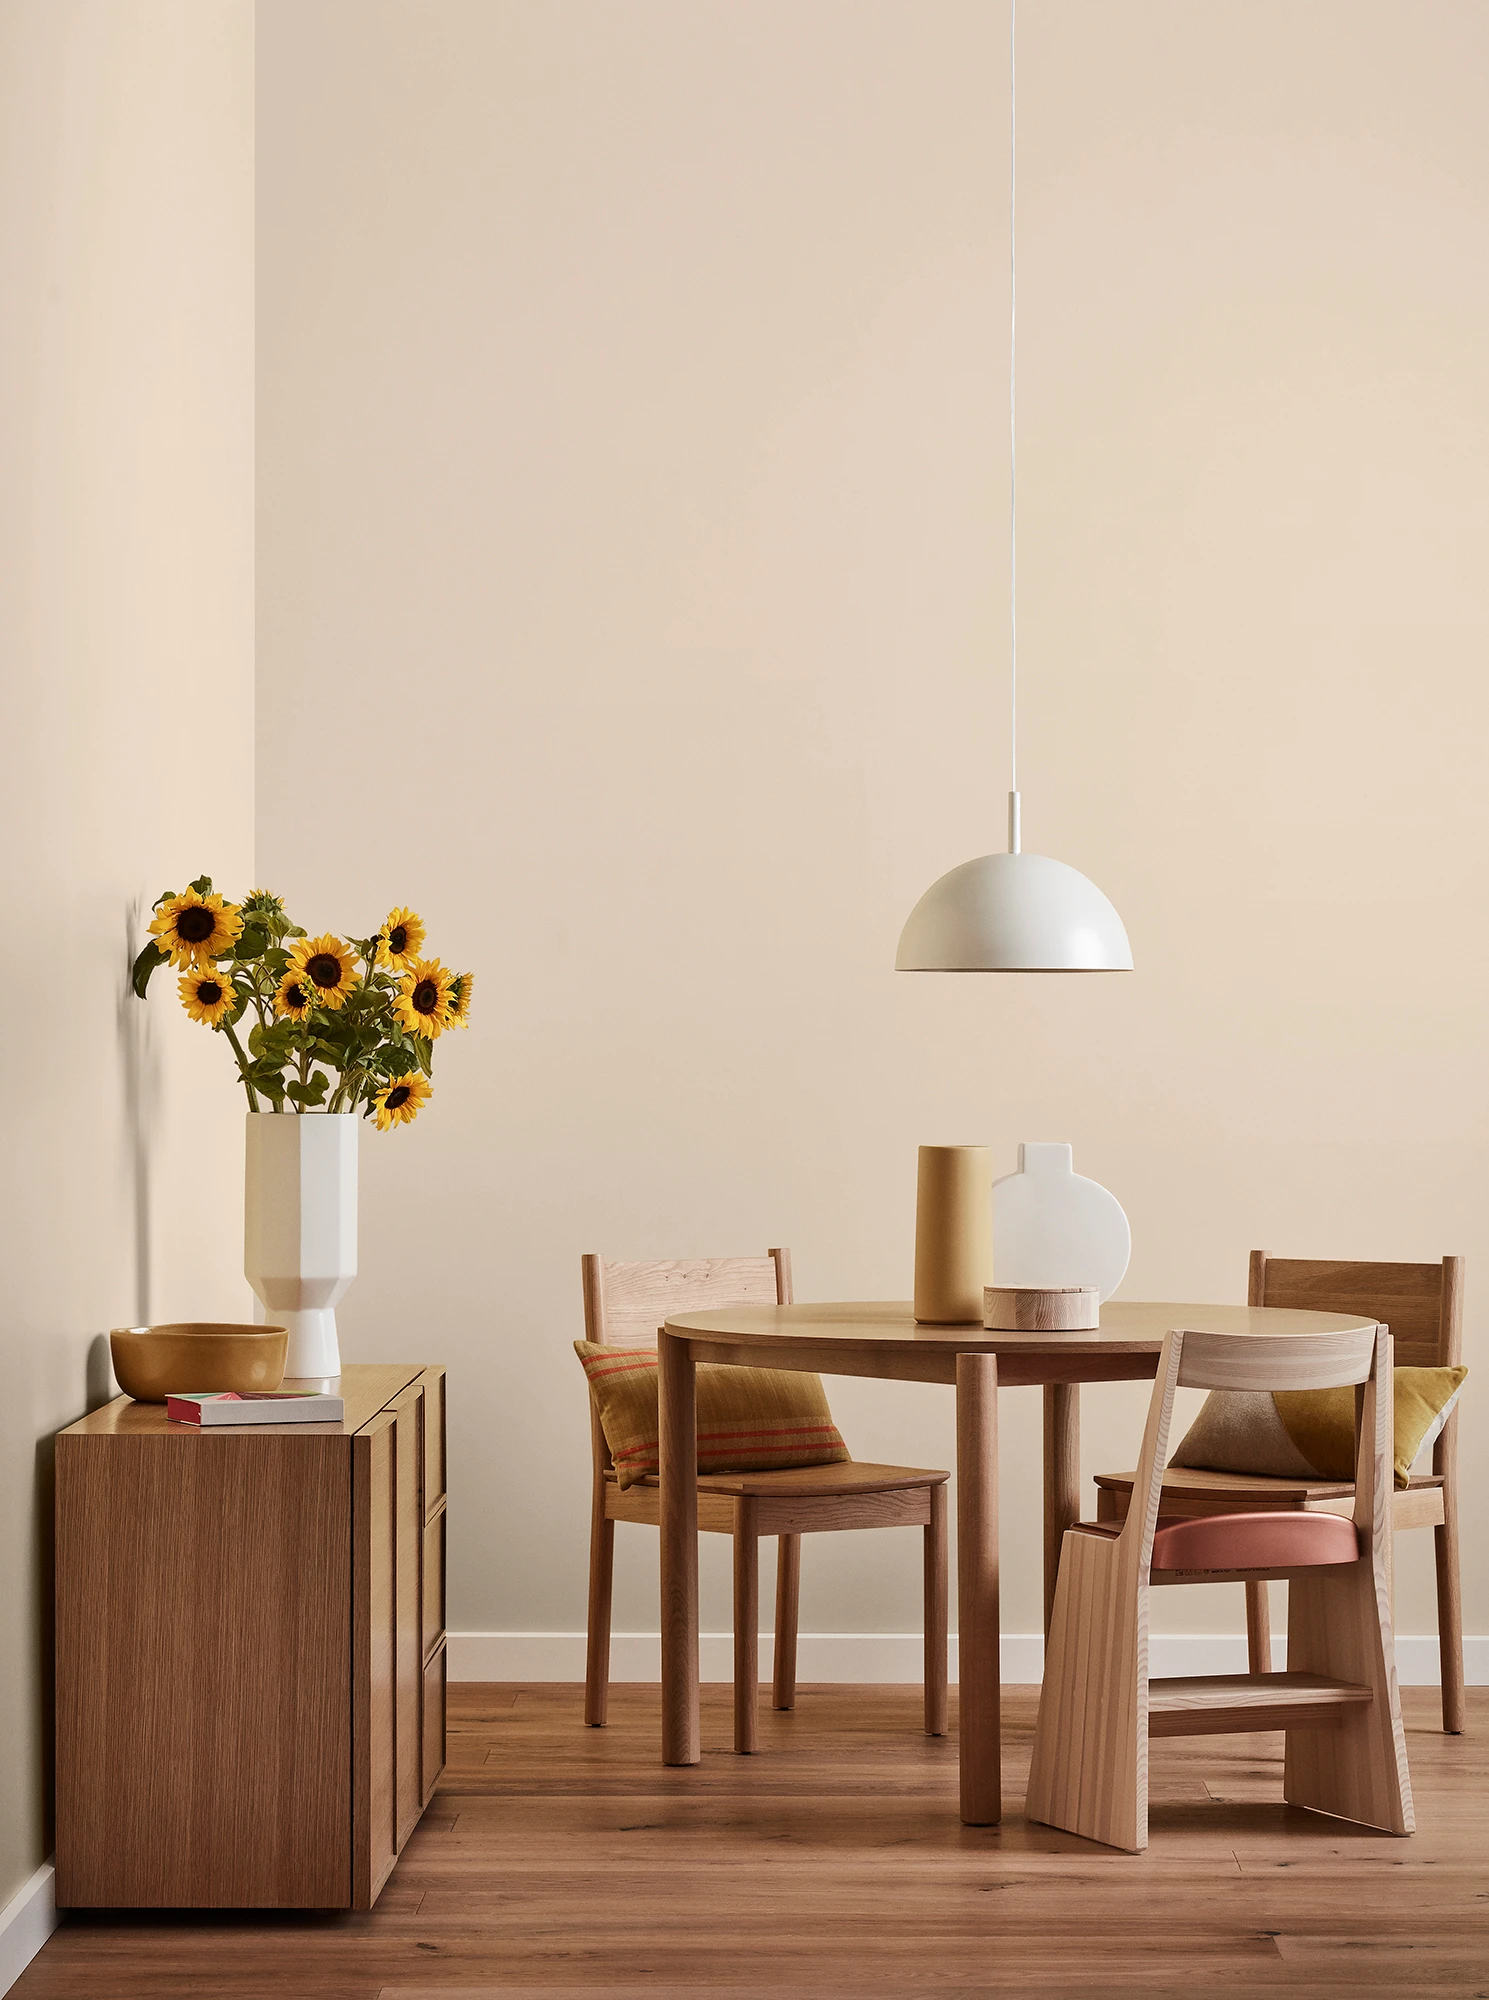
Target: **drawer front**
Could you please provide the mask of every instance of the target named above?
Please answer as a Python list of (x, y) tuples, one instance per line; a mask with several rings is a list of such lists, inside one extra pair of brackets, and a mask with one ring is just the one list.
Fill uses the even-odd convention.
[(446, 1576), (446, 1514), (442, 1508), (434, 1519), (427, 1523), (424, 1532), (423, 1569), (423, 1603), (422, 1658), (428, 1660), (434, 1648), (444, 1636), (446, 1616), (445, 1580)]
[(442, 1643), (425, 1668), (423, 1679), (423, 1781), (422, 1804), (427, 1805), (435, 1790), (445, 1763), (446, 1701), (446, 1649)]
[[(349, 1900), (351, 1793), (346, 1690), (351, 1671), (352, 1529), (348, 1439), (255, 1431), (251, 1433), (123, 1437), (63, 1434), (56, 1447), (56, 1897), (61, 1906), (345, 1908)], [(20, 1787), (12, 1749), (8, 1783)]]
[(424, 1393), (424, 1467), (426, 1512), (432, 1513), (446, 1493), (446, 1378), (444, 1368), (426, 1369), (422, 1378)]
[(422, 1702), (421, 1679), (424, 1654), (422, 1639), (423, 1444), (424, 1396), (422, 1380), (406, 1389), (390, 1407), (397, 1420), (397, 1521), (396, 1525), (397, 1615), (396, 1753), (397, 1845), (401, 1849), (422, 1811), (421, 1758)]
[(354, 1577), (353, 1588), (353, 1908), (370, 1909), (397, 1856), (396, 1760), (398, 1656), (397, 1639), (398, 1561), (397, 1435), (394, 1414), (385, 1410), (353, 1438)]

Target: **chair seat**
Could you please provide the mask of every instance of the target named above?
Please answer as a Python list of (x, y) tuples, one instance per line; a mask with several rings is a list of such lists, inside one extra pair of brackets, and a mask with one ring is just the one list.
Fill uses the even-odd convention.
[[(1352, 1499), (1353, 1482), (1309, 1480), (1229, 1473), (1170, 1466), (1164, 1471), (1160, 1513), (1197, 1510), (1202, 1506), (1218, 1509), (1233, 1507), (1304, 1508), (1326, 1502)], [(1129, 1495), (1134, 1475), (1128, 1472), (1114, 1475), (1096, 1475), (1094, 1483), (1099, 1490)], [(1407, 1491), (1441, 1489), (1441, 1475), (1411, 1475)]]
[(1360, 1554), (1357, 1533), (1352, 1520), (1336, 1514), (1293, 1510), (1221, 1514), (1180, 1519), (1157, 1529), (1153, 1540), (1152, 1571), (1174, 1572), (1282, 1569), (1354, 1563)]
[[(733, 1497), (782, 1497), (859, 1495), (944, 1484), (949, 1478), (948, 1471), (858, 1462), (849, 1462), (812, 1467), (701, 1475), (697, 1481), (698, 1492)], [(656, 1489), (660, 1480), (653, 1474), (632, 1485)], [(609, 1482), (616, 1478), (612, 1468), (605, 1475)]]

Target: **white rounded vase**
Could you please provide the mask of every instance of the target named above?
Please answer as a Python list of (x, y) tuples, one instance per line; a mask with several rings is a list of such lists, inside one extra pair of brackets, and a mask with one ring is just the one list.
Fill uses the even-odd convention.
[(357, 1177), (358, 1113), (250, 1113), (246, 1119), (245, 1274), (269, 1319), (289, 1328), (286, 1376), (327, 1381), (340, 1375), (341, 1364), (334, 1308), (357, 1274)]

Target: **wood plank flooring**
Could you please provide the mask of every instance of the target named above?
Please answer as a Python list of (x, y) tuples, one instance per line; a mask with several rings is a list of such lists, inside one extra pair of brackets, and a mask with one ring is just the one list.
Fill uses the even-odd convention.
[(731, 2000), (918, 2000), (995, 1995), (1001, 2000), (1192, 2000), (1213, 1988), (1300, 2000), (1433, 1994), (1489, 2000), (1489, 1689), (1469, 1691), (1469, 1734), (1441, 1736), (1435, 1689), (1405, 1690), (1408, 1745), (1420, 1833), (1407, 1840), (1365, 1833), (1282, 1804), (1280, 1734), (1160, 1741), (1151, 1746), (1151, 1849), (1127, 1858), (1022, 1819), (1036, 1691), (1005, 1689), (1005, 1824), (992, 1830), (958, 1824), (956, 1742), (919, 1733), (919, 1688), (802, 1687), (794, 1714), (761, 1711), (759, 1755), (732, 1755), (730, 1689), (705, 1688), (701, 1766), (669, 1771), (658, 1764), (659, 1696), (655, 1687), (615, 1688), (607, 1730), (585, 1731), (579, 1687), (451, 1686), (449, 1767), (429, 1812), (373, 1912), (365, 1915), (105, 1914), (72, 1915), (12, 1989), (15, 2000), (158, 2000), (209, 1993), (216, 2000), (445, 2000), (630, 2000), (720, 1994)]

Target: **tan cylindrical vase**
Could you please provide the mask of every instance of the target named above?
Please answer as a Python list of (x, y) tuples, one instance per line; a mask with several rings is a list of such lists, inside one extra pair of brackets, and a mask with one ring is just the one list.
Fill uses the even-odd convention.
[(985, 1145), (921, 1146), (919, 1150), (914, 1297), (915, 1321), (930, 1325), (982, 1324), (984, 1289), (992, 1279), (991, 1149)]

